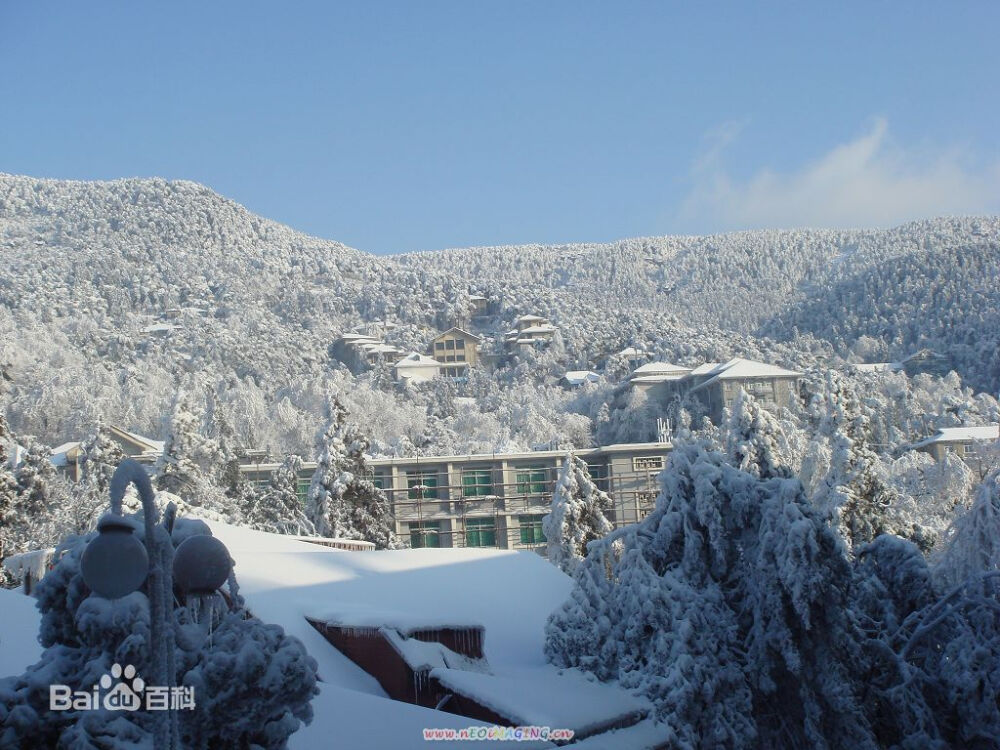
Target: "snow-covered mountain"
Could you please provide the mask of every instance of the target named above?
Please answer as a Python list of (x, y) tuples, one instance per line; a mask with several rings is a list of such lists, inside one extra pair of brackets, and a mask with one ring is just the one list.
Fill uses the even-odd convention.
[[(690, 363), (742, 354), (803, 367), (822, 357), (895, 359), (925, 346), (947, 354), (968, 385), (995, 392), (1000, 385), (1000, 218), (933, 219), (888, 230), (756, 231), (713, 236), (643, 238), (604, 244), (472, 248), (380, 257), (306, 235), (260, 217), (198, 184), (151, 179), (75, 182), (0, 175), (0, 362), (12, 380), (8, 408), (14, 427), (54, 442), (83, 433), (99, 416), (155, 434), (178, 382), (194, 379), (210, 384), (220, 403), (237, 404), (234, 429), (243, 441), (283, 448), (308, 445), (328, 387), (350, 390), (349, 407), (381, 416), (375, 438), (434, 432), (426, 403), (400, 398), (375, 377), (356, 378), (329, 356), (336, 335), (366, 321), (393, 319), (392, 342), (405, 349), (422, 347), (430, 332), (468, 319), (470, 292), (490, 297), (499, 313), (476, 330), (488, 337), (500, 333), (517, 313), (536, 312), (552, 318), (561, 329), (561, 342), (546, 360), (509, 368), (500, 379), (507, 395), (480, 381), (464, 386), (513, 444), (524, 445), (574, 410), (565, 398), (531, 414), (517, 412), (526, 392), (539, 393), (553, 385), (560, 367), (601, 368), (608, 356), (628, 345), (642, 346), (657, 356)], [(490, 432), (497, 426), (480, 422), (467, 430)]]

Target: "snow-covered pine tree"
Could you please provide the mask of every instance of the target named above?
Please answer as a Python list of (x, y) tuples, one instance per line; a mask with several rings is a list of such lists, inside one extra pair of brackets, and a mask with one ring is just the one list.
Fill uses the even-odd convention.
[(983, 480), (976, 492), (972, 507), (957, 518), (947, 533), (944, 548), (935, 568), (935, 574), (944, 586), (956, 586), (969, 579), (1000, 570), (1000, 470), (996, 470)]
[(269, 486), (264, 490), (260, 506), (260, 515), (256, 521), (255, 528), (278, 533), (300, 535), (315, 535), (315, 529), (306, 514), (298, 493), (299, 477), (303, 461), (299, 456), (293, 454), (286, 457), (282, 463), (271, 475)]
[[(18, 492), (18, 485), (11, 466), (11, 457), (8, 452), (8, 445), (15, 443), (4, 415), (0, 412), (0, 560), (10, 554), (16, 552), (13, 534), (17, 518)], [(0, 582), (13, 583), (13, 581), (4, 581), (4, 574), (0, 570)]]
[(92, 479), (101, 493), (109, 492), (110, 480), (118, 466), (126, 457), (125, 453), (117, 442), (111, 438), (108, 430), (103, 421), (99, 420), (94, 433), (83, 443), (82, 448), (83, 457), (81, 467), (84, 477)]
[(216, 478), (225, 473), (226, 465), (217, 442), (205, 435), (204, 410), (202, 403), (191, 389), (180, 389), (176, 394), (169, 418), (164, 450), (156, 468), (156, 486), (158, 490), (166, 491), (178, 496), (192, 506), (200, 506), (237, 521), (239, 515), (234, 503), (216, 483)]
[(760, 406), (754, 398), (741, 388), (735, 400), (727, 422), (726, 439), (727, 454), (736, 467), (763, 479), (776, 478), (788, 478), (793, 475), (789, 459), (782, 449), (785, 440), (783, 431), (776, 418)]
[(547, 558), (566, 573), (572, 574), (581, 560), (586, 556), (588, 543), (606, 536), (614, 528), (606, 515), (613, 507), (610, 497), (596, 486), (590, 475), (586, 462), (567, 451), (554, 491), (550, 512), (543, 517), (542, 526), (547, 542)]
[(723, 454), (701, 445), (677, 446), (661, 479), (663, 488), (654, 512), (641, 522), (593, 543), (575, 575), (576, 587), (569, 600), (551, 615), (546, 631), (546, 655), (556, 666), (581, 668), (645, 693), (655, 705), (657, 717), (675, 732), (674, 744), (679, 747), (835, 747), (874, 748), (875, 742), (859, 698), (860, 687), (852, 671), (855, 636), (845, 597), (852, 574), (840, 539), (808, 501), (798, 479), (762, 479), (730, 465)]
[(401, 546), (395, 532), (390, 504), (384, 492), (369, 479), (370, 474), (365, 453), (369, 447), (369, 441), (361, 432), (358, 426), (348, 421), (346, 408), (334, 397), (328, 407), (330, 418), (320, 448), (315, 472), (311, 481), (307, 516), (319, 534), (336, 538), (355, 539), (373, 542), (378, 549), (395, 549)]
[(923, 545), (934, 544), (918, 527), (896, 528), (891, 519), (892, 507), (904, 504), (901, 493), (884, 480), (879, 457), (870, 445), (870, 421), (858, 406), (858, 396), (843, 378), (831, 371), (826, 376), (825, 411), (818, 431), (828, 438), (830, 446), (830, 467), (813, 496), (813, 503), (834, 521), (851, 550), (874, 539), (882, 533), (899, 533)]

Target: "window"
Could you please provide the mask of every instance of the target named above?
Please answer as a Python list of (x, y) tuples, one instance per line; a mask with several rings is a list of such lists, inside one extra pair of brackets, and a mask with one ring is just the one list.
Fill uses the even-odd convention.
[(462, 473), (462, 481), (463, 497), (472, 497), (489, 496), (494, 494), (492, 475), (492, 471), (488, 469), (480, 470), (467, 470)]
[(459, 354), (455, 356), (455, 360), (459, 362), (465, 362), (465, 355), (463, 354)]
[(600, 462), (596, 462), (592, 463), (588, 462), (587, 465), (588, 471), (595, 484), (598, 488), (606, 491), (608, 486), (608, 468), (607, 464)]
[(543, 468), (526, 468), (517, 470), (516, 475), (517, 493), (522, 495), (533, 494), (545, 494), (547, 487), (547, 481), (546, 470)]
[(454, 362), (455, 360), (455, 356), (453, 355), (449, 355), (446, 357), (446, 361), (449, 362)]
[(299, 478), (297, 482), (296, 489), (297, 495), (300, 503), (305, 504), (308, 502), (310, 488), (311, 486), (311, 479), (303, 479)]
[(663, 467), (663, 456), (638, 456), (633, 458), (633, 471), (646, 471), (653, 470), (660, 471)]
[(445, 347), (444, 342), (435, 342), (435, 350), (439, 350), (443, 351)]
[(425, 548), (436, 548), (440, 547), (440, 527), (438, 523), (432, 522), (409, 522), (410, 540), (410, 545), (412, 549)]
[(455, 341), (455, 345), (456, 349), (463, 350), (465, 349), (465, 343), (464, 339), (459, 339)]
[(455, 341), (451, 339), (450, 339), (445, 342), (445, 346), (447, 350), (454, 350), (455, 348)]
[(406, 474), (409, 499), (438, 499), (438, 479), (436, 471), (408, 471)]
[(466, 545), (469, 547), (496, 547), (496, 535), (495, 522), (493, 518), (470, 518), (466, 520)]
[(545, 543), (547, 541), (542, 529), (542, 523), (543, 515), (519, 515), (518, 520), (520, 528), (520, 543), (526, 545)]
[(384, 490), (386, 485), (386, 478), (384, 474), (377, 473), (372, 477), (372, 481), (376, 488)]

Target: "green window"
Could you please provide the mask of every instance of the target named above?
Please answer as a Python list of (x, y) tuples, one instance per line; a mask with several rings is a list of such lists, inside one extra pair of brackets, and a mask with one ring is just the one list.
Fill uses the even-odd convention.
[(301, 503), (306, 504), (308, 501), (311, 484), (311, 479), (298, 479), (296, 489), (298, 498)]
[(529, 469), (519, 469), (516, 473), (517, 493), (521, 495), (536, 494), (544, 494), (547, 490), (547, 481), (546, 470), (543, 468), (531, 468)]
[(542, 523), (543, 515), (519, 515), (518, 520), (520, 531), (520, 543), (526, 545), (544, 543), (547, 541), (542, 529)]
[(481, 470), (467, 470), (462, 473), (462, 479), (463, 497), (470, 497), (489, 496), (494, 494), (492, 475), (491, 470), (487, 469)]
[(376, 488), (384, 490), (385, 489), (386, 479), (385, 475), (376, 473), (372, 478), (372, 482)]
[(407, 479), (408, 495), (409, 499), (438, 499), (438, 478), (436, 472), (428, 471), (417, 471), (415, 472), (407, 472)]
[(496, 547), (496, 533), (495, 522), (493, 518), (470, 518), (466, 520), (466, 543), (468, 547)]
[(412, 549), (425, 548), (436, 548), (440, 547), (440, 529), (439, 524), (435, 523), (421, 522), (413, 522), (409, 524), (410, 538), (410, 545)]

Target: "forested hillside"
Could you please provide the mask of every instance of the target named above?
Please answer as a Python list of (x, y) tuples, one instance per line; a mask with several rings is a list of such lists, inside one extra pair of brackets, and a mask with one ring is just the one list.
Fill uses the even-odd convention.
[[(996, 218), (940, 219), (882, 231), (762, 231), (703, 237), (642, 238), (607, 244), (478, 248), (380, 257), (295, 232), (193, 183), (145, 179), (84, 183), (0, 175), (0, 362), (7, 377), (6, 411), (14, 430), (54, 443), (86, 435), (99, 418), (157, 436), (179, 386), (194, 384), (206, 393), (206, 411), (224, 414), (239, 443), (309, 454), (320, 425), (325, 394), (337, 389), (352, 412), (369, 420), (375, 450), (439, 452), (500, 449), (637, 438), (649, 433), (648, 413), (606, 415), (628, 365), (614, 354), (629, 345), (683, 365), (745, 356), (803, 369), (865, 359), (894, 360), (926, 345), (950, 356), (966, 385), (995, 394), (1000, 382), (997, 279), (1000, 275), (1000, 222)], [(395, 387), (385, 366), (357, 375), (331, 356), (330, 345), (340, 334), (368, 321), (389, 320), (398, 325), (385, 339), (405, 350), (422, 349), (433, 332), (457, 324), (473, 326), (491, 352), (517, 313), (545, 314), (561, 329), (551, 347), (535, 355), (516, 357), (493, 372), (476, 373), (465, 384), (437, 383), (405, 394)], [(555, 383), (566, 368), (596, 369), (603, 378), (583, 394), (563, 391)], [(470, 293), (488, 296), (494, 315), (470, 323)]]

